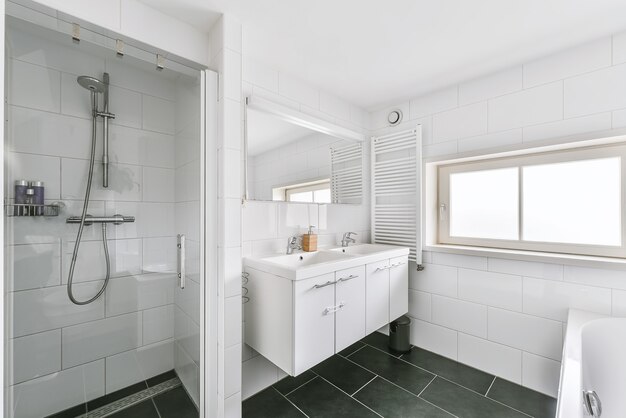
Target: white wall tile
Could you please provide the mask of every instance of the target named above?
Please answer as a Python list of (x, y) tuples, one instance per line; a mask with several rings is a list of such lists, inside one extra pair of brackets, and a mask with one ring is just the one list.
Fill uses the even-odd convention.
[(518, 128), (501, 132), (494, 133), (466, 138), (460, 139), (458, 142), (458, 152), (464, 152), (488, 148), (503, 147), (515, 144), (520, 144), (523, 140), (522, 133), (522, 129)]
[(125, 127), (117, 125), (111, 125), (109, 133), (109, 154), (111, 162), (115, 162), (131, 164), (139, 164), (143, 165), (167, 168), (175, 168), (175, 148), (178, 149), (178, 145), (175, 147), (174, 137), (171, 135)]
[(242, 227), (241, 222), (241, 199), (236, 199), (227, 198), (225, 199), (218, 199), (218, 217), (221, 221), (218, 226), (218, 246), (229, 247), (239, 247), (241, 242), (241, 231)]
[(155, 237), (172, 236), (176, 234), (174, 226), (175, 212), (175, 207), (174, 203), (153, 203), (145, 202), (140, 204), (139, 216), (141, 217), (140, 230), (140, 235), (144, 237)]
[(242, 398), (246, 399), (278, 381), (278, 368), (272, 363), (264, 357), (259, 355), (243, 363), (242, 368), (243, 375), (242, 382)]
[(489, 131), (499, 131), (547, 122), (559, 120), (563, 118), (563, 82), (556, 82), (545, 85), (502, 96), (489, 101)]
[[(410, 113), (410, 104), (407, 100), (407, 102), (399, 103), (393, 106), (386, 107), (375, 111), (370, 113), (370, 130), (374, 130), (383, 128), (396, 129), (399, 127), (389, 128), (388, 116), (389, 112), (393, 110), (400, 110), (403, 114), (405, 119)], [(375, 135), (382, 135), (384, 132), (376, 132)], [(389, 133), (386, 129), (384, 133)]]
[(570, 119), (527, 127), (523, 129), (524, 142), (555, 138), (584, 133), (611, 129), (612, 124), (611, 113), (603, 113), (594, 115)]
[[(17, 418), (38, 417), (58, 412), (104, 395), (104, 359), (69, 369), (22, 383), (11, 388), (13, 399), (26, 400), (15, 404), (14, 416)], [(36, 398), (36, 402), (28, 401)]]
[(61, 77), (58, 71), (16, 60), (10, 60), (10, 83), (8, 93), (9, 103), (20, 106), (53, 112), (60, 112), (61, 84)]
[(89, 158), (91, 144), (89, 140), (91, 133), (91, 124), (89, 120), (42, 111), (14, 106), (8, 107), (9, 117), (8, 127), (9, 131), (8, 146), (9, 150), (25, 153), (76, 158)]
[(123, 314), (170, 304), (174, 302), (174, 291), (177, 280), (175, 274), (157, 274), (148, 274), (111, 279), (106, 291), (106, 315), (111, 316)]
[(563, 266), (559, 264), (554, 264), (513, 260), (497, 258), (489, 258), (488, 260), (489, 270), (495, 272), (532, 277), (554, 280), (563, 280)]
[(224, 325), (224, 341), (223, 345), (228, 348), (236, 344), (241, 344), (242, 340), (242, 333), (241, 329), (242, 317), (242, 308), (241, 297), (237, 296), (225, 298), (224, 307), (224, 317), (227, 322)]
[(110, 81), (112, 85), (139, 92), (147, 95), (159, 97), (171, 101), (175, 100), (176, 95), (174, 83), (164, 81), (163, 77), (158, 73), (152, 71), (152, 66), (143, 68), (150, 68), (149, 72), (137, 67), (127, 65), (116, 57), (106, 58), (105, 65), (106, 71), (110, 73)]
[(560, 369), (561, 363), (557, 361), (552, 360), (523, 351), (522, 364), (522, 385), (529, 388), (556, 398), (558, 394), (558, 389), (560, 377)]
[(71, 367), (142, 346), (142, 324), (141, 313), (132, 313), (63, 328), (62, 333), (63, 357), (63, 368)]
[(223, 81), (223, 94), (225, 98), (240, 101), (241, 99), (241, 88), (242, 66), (242, 58), (240, 53), (229, 49), (224, 49), (223, 53), (224, 65), (224, 76), (219, 79)]
[(622, 64), (593, 72), (565, 80), (564, 89), (565, 117), (568, 118), (609, 111), (626, 107), (626, 84), (622, 82), (626, 76), (626, 64)]
[(277, 221), (278, 217), (278, 205), (274, 203), (249, 201), (242, 207), (242, 219), (243, 241), (273, 238), (278, 237)]
[[(17, 292), (10, 295), (10, 303), (13, 313), (13, 336), (17, 337), (72, 325), (103, 318), (104, 314), (104, 305), (102, 297), (89, 305), (77, 306), (70, 302), (67, 295), (67, 290), (65, 286), (54, 287)], [(102, 285), (102, 281), (77, 284), (73, 286), (74, 294), (80, 301), (96, 294)]]
[(530, 314), (566, 322), (569, 308), (574, 308), (609, 315), (611, 314), (611, 290), (608, 289), (554, 281), (524, 277), (523, 311)]
[(279, 94), (293, 100), (305, 105), (314, 109), (319, 109), (319, 91), (313, 88), (301, 81), (281, 73), (279, 76)]
[[(44, 182), (46, 200), (52, 200), (60, 198), (61, 183), (60, 178), (60, 158), (54, 157), (17, 153), (7, 153), (9, 174), (8, 176), (9, 184), (13, 185), (15, 180), (36, 180)], [(10, 197), (14, 197), (14, 187), (9, 187), (8, 193)]]
[[(94, 170), (94, 178), (91, 191), (91, 199), (96, 200), (108, 200), (137, 201), (141, 200), (141, 168), (136, 166), (123, 164), (109, 164), (109, 188), (102, 187), (102, 164), (95, 163)], [(76, 159), (62, 158), (62, 181), (63, 199), (69, 199), (82, 200), (84, 196), (86, 184), (86, 180), (89, 169), (89, 161)]]
[(409, 310), (408, 315), (415, 318), (426, 321), (431, 321), (431, 294), (411, 289), (409, 289)]
[(10, 360), (10, 375), (9, 384), (16, 384), (61, 370), (61, 330), (53, 330), (10, 340), (9, 344)]
[(457, 359), (457, 332), (453, 330), (413, 318), (411, 324), (411, 344), (418, 346), (455, 360)]
[(456, 254), (433, 252), (432, 255), (432, 263), (436, 264), (460, 267), (472, 269), (483, 270), (487, 270), (487, 258), (485, 257), (472, 256)]
[(156, 97), (146, 95), (142, 95), (142, 128), (148, 130), (168, 134), (175, 134), (175, 106), (173, 102)]
[(613, 42), (612, 46), (613, 52), (613, 57), (612, 63), (614, 65), (626, 62), (626, 32), (622, 32), (613, 36)]
[(224, 402), (224, 418), (242, 418), (242, 406), (241, 402), (242, 400), (242, 396), (241, 391), (227, 398)]
[(526, 88), (570, 77), (576, 75), (607, 67), (611, 65), (611, 38), (607, 37), (572, 48), (566, 50), (526, 64), (524, 66), (524, 87)]
[(514, 67), (500, 72), (459, 84), (459, 105), (463, 105), (476, 102), (514, 92), (522, 89), (522, 67)]
[(255, 60), (248, 56), (244, 56), (242, 66), (242, 78), (246, 81), (269, 91), (276, 93), (278, 93), (279, 72)]
[(458, 97), (459, 94), (457, 86), (454, 86), (446, 89), (436, 91), (419, 97), (410, 101), (410, 118), (414, 119), (455, 108), (459, 104)]
[(432, 295), (432, 322), (439, 325), (483, 338), (487, 338), (487, 306), (472, 303), (436, 295)]
[(409, 271), (409, 279), (410, 283), (409, 288), (425, 292), (438, 294), (451, 297), (456, 297), (458, 285), (457, 274), (457, 268), (447, 266), (432, 264), (426, 264), (424, 271)]
[(560, 322), (528, 315), (490, 307), (488, 314), (488, 332), (489, 340), (496, 342), (556, 360), (560, 360), (562, 349), (562, 326)]
[(458, 153), (458, 145), (457, 141), (448, 141), (441, 143), (432, 145), (428, 145), (423, 147), (423, 157), (426, 158), (447, 155), (452, 155)]
[(127, 351), (106, 358), (106, 394), (110, 393), (149, 378), (173, 369), (174, 367), (174, 345), (173, 341), (169, 340)]
[(241, 295), (242, 289), (242, 266), (241, 261), (242, 255), (242, 249), (238, 247), (232, 247), (228, 248), (219, 248), (220, 256), (220, 260), (225, 260), (225, 262), (218, 265), (220, 271), (219, 275), (224, 278), (224, 287), (225, 297), (228, 297)]
[(613, 289), (612, 292), (612, 316), (626, 317), (626, 291)]
[(115, 114), (115, 119), (111, 119), (111, 124), (122, 125), (134, 128), (141, 128), (143, 119), (142, 110), (142, 95), (136, 92), (114, 86), (110, 86), (109, 91), (109, 111)]
[(478, 135), (487, 133), (488, 118), (486, 101), (462, 107), (452, 110), (434, 115), (433, 118), (433, 140), (435, 143), (448, 141), (460, 138)]
[(91, 124), (91, 94), (77, 83), (77, 77), (73, 74), (61, 73), (61, 100), (60, 109), (61, 113), (82, 118), (89, 120), (89, 124)]
[(174, 305), (166, 305), (157, 308), (149, 309), (143, 311), (143, 331), (142, 344), (147, 345), (173, 338), (174, 336)]
[(9, 272), (12, 266), (12, 278), (10, 275), (7, 284), (9, 290), (22, 290), (53, 286), (61, 284), (61, 261), (60, 248), (59, 244), (32, 244), (30, 245), (20, 245), (7, 248), (7, 255), (12, 258), (12, 262), (9, 266)]
[(516, 383), (521, 384), (522, 378), (522, 352), (516, 349), (461, 333), (459, 333), (459, 354), (458, 361), (503, 378)]
[(518, 276), (474, 270), (466, 269), (459, 269), (458, 286), (458, 292), (459, 298), (491, 306), (495, 306), (513, 310), (521, 311), (522, 307), (522, 278)]
[(607, 287), (626, 290), (626, 281), (624, 281), (624, 272), (617, 270), (601, 269), (564, 265), (564, 280), (569, 282), (589, 285), (590, 286), (594, 286)]
[[(142, 269), (141, 265), (142, 247), (142, 243), (140, 239), (108, 240), (107, 241), (110, 258), (110, 273), (111, 277), (118, 277), (141, 273)], [(89, 241), (85, 242), (81, 242), (74, 272), (73, 281), (76, 283), (103, 279), (106, 274), (105, 252), (102, 243), (97, 241)], [(75, 242), (69, 240), (65, 242), (63, 252), (63, 268), (62, 283), (67, 283), (68, 279), (70, 266)], [(100, 263), (94, 263), (94, 260), (104, 260)]]
[(174, 202), (175, 198), (175, 179), (174, 170), (168, 169), (149, 167), (143, 167), (143, 201), (150, 202)]
[(241, 387), (242, 379), (241, 347), (241, 343), (224, 349), (224, 368), (225, 372), (224, 381), (224, 396), (228, 397), (240, 391)]
[(188, 393), (197, 404), (199, 404), (199, 369), (197, 364), (182, 350), (178, 344), (175, 344), (174, 349), (175, 369), (185, 388), (188, 388)]
[(282, 203), (278, 203), (278, 237), (287, 237), (293, 235), (301, 235), (308, 231), (310, 225), (318, 227), (319, 223), (318, 210), (319, 205), (315, 204)]
[(142, 270), (145, 272), (175, 272), (177, 259), (177, 242), (175, 237), (158, 237), (156, 238), (143, 238), (143, 245)]

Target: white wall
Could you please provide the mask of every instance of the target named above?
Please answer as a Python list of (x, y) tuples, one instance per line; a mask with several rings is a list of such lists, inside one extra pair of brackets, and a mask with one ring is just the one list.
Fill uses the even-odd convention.
[[(10, 335), (11, 392), (16, 417), (47, 415), (106, 394), (174, 368), (175, 237), (176, 107), (180, 92), (172, 76), (125, 65), (116, 58), (106, 59), (76, 47), (69, 41), (61, 44), (14, 29), (9, 31), (7, 181), (10, 187), (16, 179), (41, 180), (45, 182), (46, 202), (62, 201), (65, 205), (59, 216), (47, 219), (9, 218), (7, 225), (9, 272), (9, 295), (12, 317)], [(71, 304), (66, 293), (66, 283), (77, 227), (65, 224), (66, 216), (81, 214), (91, 143), (90, 94), (76, 83), (76, 76), (85, 74), (99, 76), (106, 70), (111, 76), (111, 109), (117, 116), (110, 125), (110, 186), (102, 189), (101, 165), (96, 162), (89, 212), (94, 215), (134, 215), (135, 223), (108, 227), (108, 242), (111, 255), (111, 280), (103, 297), (91, 304), (81, 307)], [(103, 283), (105, 267), (99, 226), (90, 226), (84, 233), (74, 277), (74, 289), (79, 300), (94, 295)], [(101, 129), (99, 125), (97, 155), (101, 149)], [(194, 218), (186, 212), (185, 218), (191, 224)], [(38, 402), (24, 402), (31, 397)], [(199, 130), (194, 141), (199, 142)]]
[[(626, 315), (626, 275), (622, 272), (565, 265), (528, 262), (432, 252), (424, 252), (424, 272), (412, 271), (410, 283), (410, 314), (413, 318), (412, 343), (547, 394), (556, 396), (567, 308), (574, 307), (610, 315)], [(461, 152), (492, 149), (513, 144), (531, 148), (535, 141), (582, 133), (623, 128), (626, 124), (626, 33), (602, 39), (478, 79), (456, 85), (371, 113), (371, 128), (374, 133), (390, 131), (385, 127), (385, 116), (391, 108), (402, 108), (406, 121), (403, 125), (423, 124), (424, 157), (448, 155), (453, 157)]]

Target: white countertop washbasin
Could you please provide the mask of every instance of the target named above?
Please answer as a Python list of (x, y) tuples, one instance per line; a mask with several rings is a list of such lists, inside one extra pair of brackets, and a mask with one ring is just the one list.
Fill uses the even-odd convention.
[(288, 255), (279, 255), (259, 257), (244, 257), (244, 264), (248, 267), (293, 280), (298, 280), (317, 276), (390, 258), (405, 256), (409, 254), (409, 248), (388, 245), (374, 244), (359, 244), (347, 247), (341, 247), (319, 250), (315, 252), (299, 252)]

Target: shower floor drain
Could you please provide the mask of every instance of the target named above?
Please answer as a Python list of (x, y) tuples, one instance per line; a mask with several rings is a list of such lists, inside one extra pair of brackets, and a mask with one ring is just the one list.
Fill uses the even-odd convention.
[(175, 388), (181, 385), (181, 380), (177, 377), (123, 398), (101, 407), (95, 410), (79, 416), (76, 418), (98, 418), (107, 417), (115, 413), (165, 392)]

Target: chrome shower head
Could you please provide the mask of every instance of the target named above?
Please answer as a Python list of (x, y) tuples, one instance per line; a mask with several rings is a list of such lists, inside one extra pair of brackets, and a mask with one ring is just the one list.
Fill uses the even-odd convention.
[(106, 87), (105, 83), (94, 77), (88, 76), (79, 76), (76, 81), (83, 87), (93, 92), (98, 93), (103, 93), (106, 91)]

